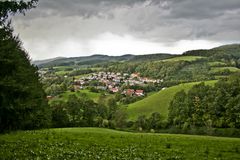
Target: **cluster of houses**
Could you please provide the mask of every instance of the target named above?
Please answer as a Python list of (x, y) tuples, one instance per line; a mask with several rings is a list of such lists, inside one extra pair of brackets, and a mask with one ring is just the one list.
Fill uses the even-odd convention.
[(83, 77), (79, 79), (75, 79), (74, 82), (74, 89), (77, 90), (83, 89), (88, 86), (88, 84), (92, 82), (93, 81), (98, 82), (100, 83), (96, 86), (94, 86), (98, 89), (103, 90), (107, 90), (113, 93), (121, 93), (125, 95), (134, 96), (144, 96), (144, 90), (139, 90), (127, 89), (122, 91), (120, 88), (121, 88), (121, 86), (125, 84), (127, 86), (142, 86), (149, 83), (159, 83), (163, 81), (161, 80), (156, 80), (144, 77), (145, 78), (140, 77), (140, 75), (139, 73), (135, 73), (131, 74), (126, 73), (120, 74), (122, 73), (106, 72), (100, 72), (96, 73), (93, 73), (85, 77)]

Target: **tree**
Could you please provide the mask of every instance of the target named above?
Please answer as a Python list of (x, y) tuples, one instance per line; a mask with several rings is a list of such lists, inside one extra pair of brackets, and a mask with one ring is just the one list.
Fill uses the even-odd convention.
[(7, 0), (5, 1), (1, 1), (0, 4), (0, 24), (1, 26), (4, 25), (4, 24), (7, 20), (9, 16), (9, 15), (13, 15), (17, 13), (21, 13), (25, 14), (25, 11), (35, 7), (36, 3), (39, 1), (37, 0), (31, 0), (27, 2), (23, 0), (17, 1), (11, 1)]
[(121, 128), (122, 128), (126, 127), (127, 121), (127, 114), (125, 109), (120, 109), (116, 111), (114, 115), (114, 119), (116, 127)]
[(161, 118), (160, 113), (156, 112), (155, 112), (153, 113), (152, 113), (151, 117), (149, 119), (149, 125), (150, 129), (157, 129), (161, 127)]
[(13, 35), (13, 29), (9, 20), (9, 16), (18, 13), (24, 13), (28, 9), (32, 8), (36, 4), (37, 0), (32, 0), (28, 2), (22, 0), (18, 1), (1, 1), (0, 4), (0, 70), (0, 133), (7, 130), (28, 129), (32, 129), (45, 127), (49, 126), (51, 118), (50, 117), (50, 109), (47, 103), (46, 96), (39, 81), (39, 77), (35, 66), (31, 65), (29, 57), (25, 50), (22, 47), (21, 42), (18, 37)]
[(109, 108), (109, 119), (112, 119), (115, 112), (116, 112), (117, 108), (117, 103), (115, 99), (114, 98), (110, 98), (107, 102), (107, 104)]
[(139, 116), (136, 122), (136, 128), (137, 126), (140, 130), (143, 129), (147, 129), (148, 128), (148, 124), (147, 119), (145, 115), (140, 115), (142, 116)]
[(70, 95), (66, 104), (67, 105), (67, 109), (70, 123), (71, 123), (71, 126), (81, 126), (82, 121), (85, 107), (84, 104), (85, 103), (81, 100), (75, 95)]
[(52, 104), (51, 106), (52, 110), (52, 126), (55, 127), (67, 127), (69, 124), (69, 118), (67, 109), (66, 104), (62, 101), (60, 101), (60, 102)]
[(169, 114), (168, 118), (171, 125), (172, 124), (181, 127), (187, 120), (187, 118), (189, 114), (188, 108), (186, 100), (187, 99), (187, 95), (183, 90), (177, 93), (176, 94), (170, 104), (169, 110)]

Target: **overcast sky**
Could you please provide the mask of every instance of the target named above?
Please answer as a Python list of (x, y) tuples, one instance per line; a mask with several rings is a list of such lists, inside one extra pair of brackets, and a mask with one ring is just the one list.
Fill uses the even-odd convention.
[(61, 56), (67, 57), (80, 56), (85, 56), (95, 54), (120, 55), (127, 54), (169, 53), (179, 54), (187, 50), (194, 49), (206, 49), (225, 44), (240, 43), (240, 0), (40, 0), (36, 8), (31, 10), (24, 16), (18, 16), (14, 17), (13, 22), (15, 29), (15, 33), (19, 35), (23, 42), (24, 47), (29, 53), (33, 60), (50, 58)]

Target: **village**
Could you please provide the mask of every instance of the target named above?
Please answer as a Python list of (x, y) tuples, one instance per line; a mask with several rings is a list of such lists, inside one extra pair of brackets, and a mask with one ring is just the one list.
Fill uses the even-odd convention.
[(139, 87), (152, 83), (154, 84), (162, 82), (164, 80), (158, 80), (152, 79), (145, 77), (140, 77), (140, 73), (134, 73), (130, 74), (126, 73), (103, 72), (97, 72), (99, 73), (94, 73), (90, 74), (87, 76), (82, 77), (78, 79), (74, 79), (74, 89), (75, 91), (83, 89), (90, 86), (94, 86), (95, 88), (96, 89), (110, 92), (111, 93), (120, 93), (124, 95), (131, 96), (144, 96), (146, 92), (142, 89), (137, 89), (135, 90), (130, 87), (137, 86), (141, 86)]

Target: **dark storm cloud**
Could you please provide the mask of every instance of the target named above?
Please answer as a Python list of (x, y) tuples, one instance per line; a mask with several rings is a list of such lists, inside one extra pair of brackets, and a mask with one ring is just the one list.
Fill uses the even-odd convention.
[(81, 16), (87, 18), (91, 17), (92, 16), (96, 16), (101, 12), (105, 13), (106, 12), (110, 9), (117, 7), (126, 6), (130, 7), (135, 4), (138, 3), (142, 3), (146, 1), (147, 0), (40, 0), (38, 8), (39, 8), (38, 12), (35, 12), (35, 14), (33, 17), (37, 15), (42, 16), (57, 15), (65, 17), (66, 16)]
[(172, 18), (183, 18), (202, 19), (215, 17), (223, 15), (225, 11), (229, 11), (233, 10), (238, 9), (240, 8), (240, 1), (238, 0), (192, 0), (184, 0), (178, 1), (174, 0), (176, 1), (171, 1), (173, 2), (171, 6), (172, 11), (171, 14)]
[(126, 37), (131, 36), (138, 40), (142, 40), (155, 43), (161, 45), (168, 45), (173, 46), (183, 40), (191, 41), (200, 40), (209, 41), (209, 43), (216, 42), (217, 44), (236, 43), (240, 41), (240, 0), (40, 0), (37, 8), (30, 11), (25, 17), (21, 16), (14, 18), (14, 23), (16, 30), (30, 50), (33, 45), (35, 54), (39, 54), (44, 52), (49, 49), (57, 55), (58, 51), (54, 45), (69, 46), (73, 47), (76, 41), (78, 45), (78, 50), (82, 49), (84, 53), (90, 52), (93, 47), (91, 43), (100, 37), (104, 39), (104, 35), (112, 35), (118, 37)]

